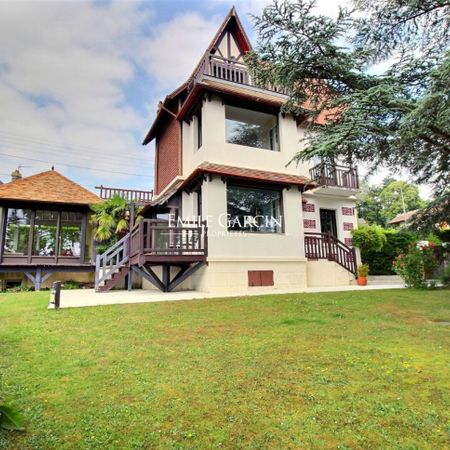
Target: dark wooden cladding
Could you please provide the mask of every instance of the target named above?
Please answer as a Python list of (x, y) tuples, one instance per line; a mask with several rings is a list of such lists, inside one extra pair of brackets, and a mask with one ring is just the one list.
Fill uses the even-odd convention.
[(356, 253), (354, 248), (351, 248), (331, 235), (323, 233), (305, 233), (305, 256), (310, 260), (326, 259), (327, 260), (336, 262), (351, 273), (356, 275)]
[(101, 185), (94, 187), (100, 191), (99, 197), (103, 199), (107, 200), (113, 197), (114, 195), (118, 195), (126, 200), (141, 203), (150, 203), (152, 199), (153, 195), (153, 191), (149, 191), (128, 189), (117, 188), (107, 187)]
[(323, 186), (335, 187), (353, 189), (359, 189), (359, 182), (357, 169), (353, 167), (348, 167), (324, 163), (321, 163), (310, 169), (310, 178), (314, 181)]
[(146, 261), (151, 257), (158, 257), (158, 260), (166, 258), (169, 261), (174, 258), (180, 257), (184, 261), (190, 258), (196, 260), (207, 257), (207, 229), (206, 222), (186, 222), (181, 226), (169, 226), (167, 222), (155, 219), (143, 219), (131, 230), (130, 239), (130, 258), (143, 257)]

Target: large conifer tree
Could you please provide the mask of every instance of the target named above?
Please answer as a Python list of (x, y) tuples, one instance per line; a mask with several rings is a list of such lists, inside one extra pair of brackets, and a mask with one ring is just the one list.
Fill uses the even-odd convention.
[[(306, 145), (296, 156), (297, 161), (317, 156), (342, 159), (349, 163), (364, 162), (371, 170), (383, 165), (393, 169), (407, 169), (416, 183), (430, 183), (433, 187), (437, 200), (422, 217), (429, 217), (432, 223), (448, 219), (450, 208), (450, 2), (442, 0), (399, 0), (381, 1), (355, 0), (351, 9), (341, 9), (336, 19), (318, 14), (315, 8), (315, 0), (278, 1), (265, 8), (261, 16), (254, 19), (259, 38), (257, 49), (246, 58), (254, 75), (261, 84), (271, 83), (284, 87), (291, 96), (285, 111), (304, 115), (309, 124)], [(381, 75), (372, 69), (374, 64), (385, 64), (388, 68)], [(319, 115), (328, 119), (324, 125), (314, 124)]]

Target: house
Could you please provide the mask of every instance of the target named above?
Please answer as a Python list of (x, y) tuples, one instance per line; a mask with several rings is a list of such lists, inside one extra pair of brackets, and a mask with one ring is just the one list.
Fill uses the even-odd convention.
[(414, 210), (412, 211), (408, 211), (404, 213), (401, 213), (397, 215), (391, 220), (387, 223), (393, 227), (397, 227), (406, 226), (411, 219), (416, 214), (418, 210)]
[(304, 136), (307, 125), (305, 118), (281, 113), (281, 108), (288, 97), (275, 86), (256, 86), (247, 70), (243, 57), (251, 48), (251, 44), (233, 7), (189, 78), (160, 102), (156, 117), (143, 142), (144, 146), (155, 141), (155, 196), (142, 212), (144, 219), (134, 225), (132, 232), (97, 260), (97, 289), (109, 290), (128, 273), (142, 276), (144, 288), (168, 291), (176, 289), (195, 289), (207, 292), (247, 292), (258, 288), (283, 289), (297, 289), (309, 286), (345, 285), (351, 283), (356, 272), (357, 254), (352, 245), (351, 232), (357, 223), (355, 204), (359, 185), (356, 168), (316, 161), (297, 165), (289, 162), (299, 149), (299, 141)]
[(4, 287), (25, 282), (32, 285), (36, 290), (50, 286), (53, 280), (74, 280), (82, 282), (93, 282), (95, 267), (93, 256), (93, 231), (89, 219), (91, 212), (89, 205), (102, 201), (99, 197), (54, 170), (47, 171), (23, 178), (18, 169), (13, 172), (11, 181), (0, 185), (0, 279)]

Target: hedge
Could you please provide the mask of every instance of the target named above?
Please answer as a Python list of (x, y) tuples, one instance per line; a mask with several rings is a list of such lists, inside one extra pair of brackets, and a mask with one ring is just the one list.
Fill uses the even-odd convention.
[(389, 230), (385, 230), (386, 239), (385, 243), (380, 251), (365, 251), (361, 253), (362, 262), (369, 265), (371, 275), (394, 275), (395, 273), (392, 266), (392, 263), (397, 256), (402, 253), (406, 253), (410, 244), (413, 242), (417, 241), (417, 236), (414, 232), (404, 231), (398, 232)]

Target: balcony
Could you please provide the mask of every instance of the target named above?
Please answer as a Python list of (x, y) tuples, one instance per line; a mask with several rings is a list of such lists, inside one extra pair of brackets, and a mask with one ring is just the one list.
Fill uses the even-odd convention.
[(102, 185), (94, 187), (100, 191), (99, 196), (101, 198), (104, 200), (108, 200), (117, 195), (125, 199), (130, 202), (141, 204), (147, 204), (151, 202), (153, 195), (153, 191), (149, 191), (117, 188), (106, 187)]
[(188, 89), (189, 92), (194, 86), (198, 82), (205, 76), (207, 76), (226, 81), (252, 87), (267, 90), (279, 94), (288, 95), (284, 89), (271, 85), (262, 86), (257, 84), (252, 78), (245, 64), (239, 61), (224, 58), (214, 54), (207, 54), (202, 61), (194, 74)]
[(357, 168), (353, 167), (342, 166), (326, 163), (320, 163), (312, 168), (310, 171), (310, 178), (321, 187), (330, 188), (333, 190), (343, 190), (343, 192), (354, 191), (359, 191), (359, 182)]
[(142, 219), (135, 225), (130, 234), (129, 255), (132, 264), (139, 264), (161, 262), (165, 263), (176, 262), (186, 262), (205, 261), (207, 256), (207, 227), (206, 222), (184, 222), (183, 226), (169, 226), (167, 222), (161, 220), (151, 219)]

